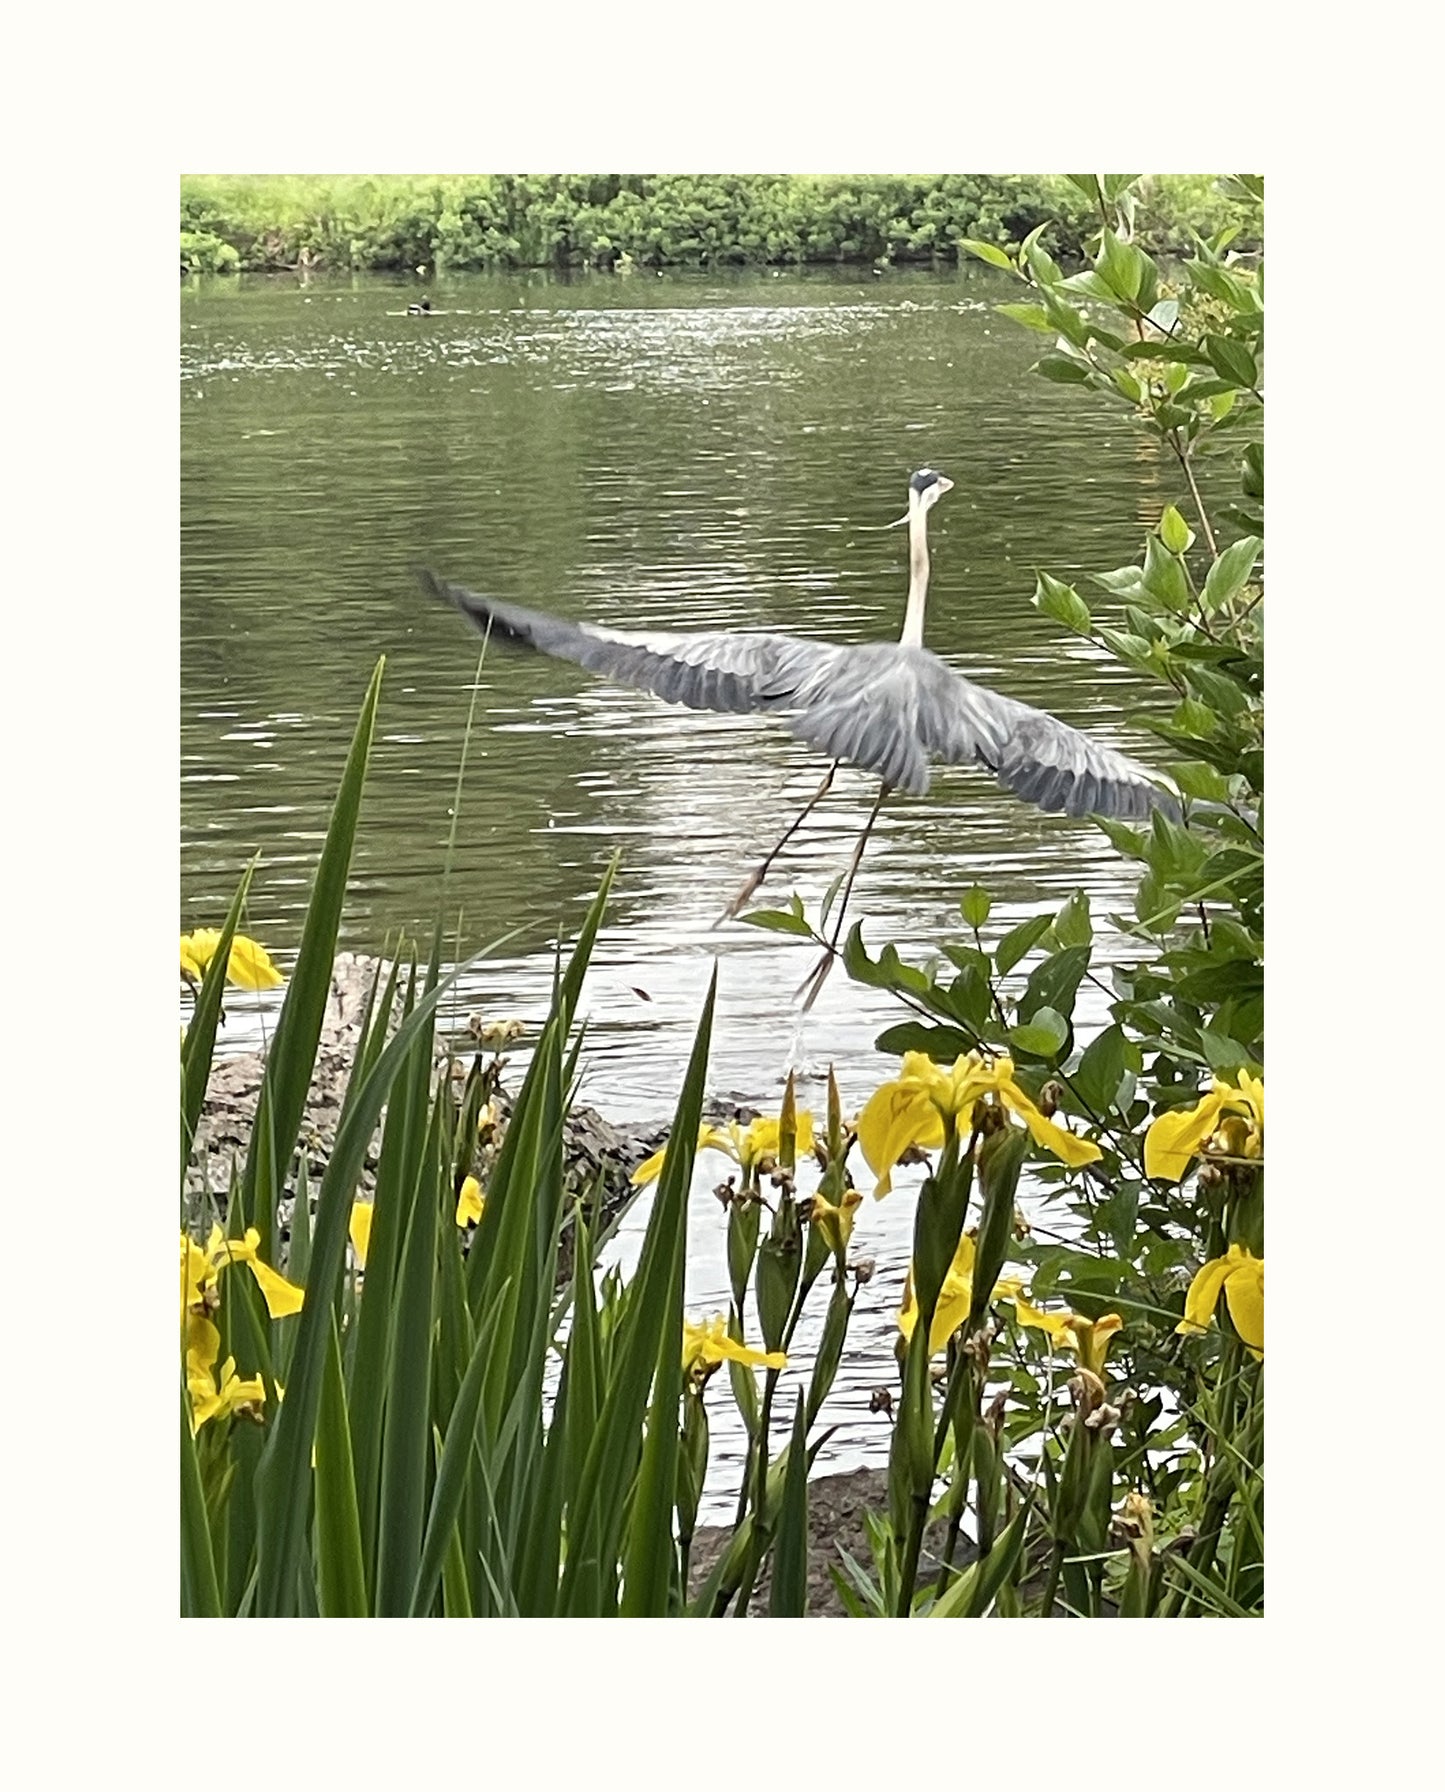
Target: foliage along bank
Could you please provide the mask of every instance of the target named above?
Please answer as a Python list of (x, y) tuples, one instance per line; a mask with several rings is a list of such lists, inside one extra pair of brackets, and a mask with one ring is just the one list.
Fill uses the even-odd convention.
[[(1076, 179), (1045, 175), (498, 175), (188, 175), (181, 181), (181, 268), (186, 273), (293, 270), (455, 271), (530, 268), (714, 267), (719, 265), (957, 261), (964, 238), (1002, 244), (1023, 239), (1041, 225), (1052, 251), (1070, 262), (1080, 259), (1100, 214)], [(1205, 174), (1138, 177), (1139, 240), (1156, 254), (1184, 249), (1201, 235), (1238, 225), (1242, 244), (1259, 240), (1261, 209), (1250, 197)]]

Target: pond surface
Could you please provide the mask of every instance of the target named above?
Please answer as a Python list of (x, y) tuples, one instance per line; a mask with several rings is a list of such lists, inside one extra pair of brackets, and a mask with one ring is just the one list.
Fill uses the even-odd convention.
[[(787, 1066), (837, 1071), (846, 1107), (857, 1107), (893, 1066), (872, 1044), (899, 1011), (835, 971), (803, 1026), (791, 993), (813, 963), (804, 946), (739, 924), (711, 924), (822, 777), (823, 762), (774, 723), (683, 711), (561, 663), (494, 646), (478, 671), (480, 637), (417, 589), (412, 563), (506, 599), (620, 627), (770, 627), (842, 642), (897, 638), (907, 583), (905, 534), (878, 530), (902, 512), (910, 471), (930, 464), (956, 482), (933, 512), (928, 644), (972, 676), (1158, 763), (1149, 735), (1130, 721), (1156, 694), (1031, 608), (1036, 567), (1063, 577), (1124, 563), (1176, 489), (1124, 410), (1028, 374), (1041, 342), (993, 313), (1010, 283), (985, 269), (941, 273), (454, 278), (429, 289), (443, 316), (404, 316), (417, 288), (383, 280), (206, 282), (182, 291), (181, 925), (218, 925), (242, 868), (260, 851), (246, 925), (288, 969), (354, 719), (378, 655), (388, 664), (342, 946), (376, 954), (445, 920), (456, 959), (513, 936), (461, 977), (454, 1012), (538, 1019), (547, 1009), (555, 939), (572, 935), (614, 851), (623, 857), (583, 1002), (590, 1018), (582, 1098), (617, 1120), (670, 1113), (713, 962), (720, 985), (709, 1086), (721, 1096), (775, 1108)], [(1086, 888), (1097, 915), (1131, 909), (1134, 874), (1092, 824), (1037, 814), (978, 771), (941, 769), (927, 799), (892, 799), (876, 828), (849, 910), (874, 950), (887, 939), (921, 958), (961, 931), (957, 900), (976, 881), (990, 889), (1000, 929)], [(914, 1205), (905, 1177), (892, 1198), (861, 1209), (853, 1249), (878, 1263), (856, 1306), (847, 1356), (823, 1420), (840, 1426), (824, 1459), (839, 1468), (887, 1455), (887, 1418), (867, 1411), (870, 1388), (886, 1381)], [(877, 792), (875, 779), (845, 769), (756, 898), (778, 902), (795, 888), (812, 909), (845, 863)], [(716, 1155), (699, 1160), (687, 1299), (694, 1316), (727, 1305), (722, 1213), (709, 1191), (730, 1166)], [(713, 1500), (725, 1500), (737, 1449), (725, 1387), (713, 1400)], [(225, 1050), (254, 1042), (273, 1002), (229, 998)], [(476, 710), (449, 872), (444, 878), (464, 735), (474, 695)], [(799, 1100), (822, 1108), (821, 1083), (803, 1080)], [(800, 1337), (793, 1362), (806, 1374), (812, 1342)], [(1099, 991), (1079, 1019), (1103, 1022)]]

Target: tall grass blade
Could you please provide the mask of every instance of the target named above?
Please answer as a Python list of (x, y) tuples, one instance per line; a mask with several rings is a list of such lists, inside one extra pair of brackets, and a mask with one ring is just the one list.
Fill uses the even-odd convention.
[(635, 1497), (632, 1504), (624, 1554), (624, 1591), (621, 1609), (624, 1616), (667, 1616), (671, 1592), (679, 1571), (673, 1523), (676, 1496), (680, 1404), (682, 1392), (681, 1356), (686, 1230), (685, 1196), (680, 1222), (662, 1244), (672, 1257), (652, 1379), (652, 1395)]
[(369, 1612), (339, 1333), (332, 1314), (315, 1445), (316, 1548), (320, 1612), (327, 1617), (362, 1617)]
[(769, 1611), (771, 1617), (802, 1617), (806, 1614), (808, 1565), (807, 1418), (803, 1394), (799, 1391), (781, 1499), (777, 1513)]
[(190, 1428), (190, 1402), (188, 1390), (183, 1384), (181, 1392), (181, 1608), (183, 1616), (219, 1617), (222, 1610), (211, 1537), (195, 1444)]
[(421, 1191), (413, 1206), (397, 1289), (395, 1322), (386, 1401), (377, 1559), (376, 1607), (380, 1616), (402, 1616), (409, 1610), (420, 1559), (425, 1520), (439, 1205), (446, 1195), (441, 1116), (446, 1094), (442, 1090), (436, 1099), (422, 1167)]
[(261, 1256), (271, 1262), (273, 1228), (281, 1175), (298, 1135), (324, 1017), (385, 663), (379, 660), (368, 686), (341, 781), (307, 909), (301, 944), (267, 1059), (243, 1180), (247, 1209), (261, 1234)]

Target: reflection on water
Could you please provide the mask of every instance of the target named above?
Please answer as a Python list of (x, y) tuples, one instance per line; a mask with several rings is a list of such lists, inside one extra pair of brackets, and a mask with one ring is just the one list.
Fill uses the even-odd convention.
[[(571, 934), (614, 851), (623, 858), (584, 1000), (591, 1018), (582, 1097), (613, 1117), (656, 1119), (670, 1110), (713, 961), (720, 988), (709, 1084), (716, 1093), (772, 1104), (788, 1066), (837, 1071), (847, 1104), (859, 1104), (888, 1068), (872, 1040), (899, 1016), (890, 1002), (835, 975), (801, 1029), (790, 994), (812, 962), (798, 945), (741, 925), (711, 923), (820, 778), (820, 761), (781, 729), (756, 718), (696, 714), (590, 680), (581, 669), (496, 647), (479, 664), (480, 638), (417, 591), (412, 562), (503, 597), (620, 627), (774, 627), (844, 642), (897, 637), (907, 579), (903, 535), (876, 530), (901, 512), (909, 472), (933, 464), (957, 483), (935, 510), (928, 644), (975, 677), (1150, 759), (1149, 739), (1128, 718), (1151, 695), (1116, 665), (1038, 616), (1029, 603), (1038, 566), (1063, 576), (1127, 559), (1169, 495), (1123, 412), (1028, 376), (1036, 345), (990, 310), (999, 291), (987, 270), (941, 275), (590, 279), (458, 277), (434, 295), (447, 317), (395, 317), (398, 288), (383, 281), (214, 283), (182, 294), (182, 923), (217, 925), (243, 865), (260, 849), (247, 926), (287, 967), (357, 708), (378, 654), (389, 661), (342, 945), (371, 953), (444, 922), (461, 958), (519, 929), (460, 978), (455, 1010), (540, 1016), (547, 1008), (554, 940)], [(1034, 813), (978, 772), (942, 770), (926, 800), (894, 799), (883, 812), (852, 899), (868, 940), (925, 955), (959, 927), (957, 899), (975, 881), (992, 891), (1001, 928), (1086, 887), (1098, 914), (1131, 906), (1133, 874), (1091, 825)], [(886, 1378), (913, 1203), (903, 1189), (860, 1212), (855, 1248), (879, 1262), (854, 1311), (848, 1355), (825, 1413), (839, 1466), (887, 1451), (887, 1418), (867, 1413), (868, 1390)], [(875, 780), (846, 770), (764, 886), (815, 903), (844, 864), (876, 794)], [(695, 1190), (688, 1295), (694, 1313), (727, 1304), (718, 1160), (702, 1161)], [(228, 1003), (227, 1047), (250, 1042), (267, 999)], [(458, 772), (471, 702), (477, 710), (447, 873)], [(715, 1459), (736, 1449), (720, 1398), (713, 1402)], [(1086, 988), (1081, 1021), (1102, 1020), (1104, 995)]]

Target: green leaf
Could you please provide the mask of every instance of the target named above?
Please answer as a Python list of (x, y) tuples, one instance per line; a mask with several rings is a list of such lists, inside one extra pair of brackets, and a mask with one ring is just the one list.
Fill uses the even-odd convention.
[(736, 918), (749, 925), (772, 931), (810, 938), (812, 931), (806, 919), (793, 912), (773, 910), (752, 910)]
[(1096, 272), (1118, 298), (1130, 303), (1138, 300), (1145, 277), (1146, 258), (1131, 244), (1124, 243), (1112, 230), (1105, 228), (1102, 233), (1100, 254), (1096, 262)]
[(419, 1567), (425, 1523), (434, 1323), (436, 1242), (439, 1207), (449, 1194), (441, 1134), (442, 1097), (437, 1098), (419, 1168), (419, 1189), (407, 1229), (396, 1293), (383, 1434), (376, 1581), (376, 1611), (380, 1616), (403, 1616), (409, 1611)]
[(994, 952), (995, 964), (1000, 975), (1007, 975), (1049, 931), (1053, 924), (1053, 917), (1047, 914), (1032, 917), (1016, 926), (1003, 936)]
[(333, 1313), (319, 1409), (315, 1445), (316, 1545), (319, 1610), (326, 1617), (364, 1617), (370, 1615), (339, 1335)]
[(1228, 779), (1212, 766), (1200, 760), (1175, 762), (1169, 769), (1182, 794), (1197, 800), (1221, 802), (1230, 800), (1231, 791)]
[(1222, 1076), (1228, 1076), (1242, 1068), (1250, 1066), (1253, 1061), (1251, 1053), (1235, 1039), (1207, 1028), (1200, 1028), (1199, 1035), (1201, 1049), (1211, 1070)]
[(927, 996), (930, 992), (929, 979), (916, 967), (906, 964), (900, 959), (896, 947), (890, 942), (884, 945), (877, 960), (870, 959), (862, 940), (862, 923), (858, 922), (851, 928), (844, 945), (843, 956), (845, 970), (852, 980), (870, 986), (894, 991), (905, 990), (912, 994)]
[(879, 1034), (874, 1046), (881, 1053), (901, 1056), (907, 1052), (921, 1052), (939, 1063), (950, 1064), (958, 1057), (977, 1049), (980, 1043), (979, 1035), (967, 1033), (945, 1026), (929, 1026), (916, 1020), (897, 1024)]
[(1258, 536), (1246, 536), (1225, 549), (1213, 563), (1205, 580), (1202, 598), (1207, 609), (1214, 610), (1226, 605), (1247, 583), (1264, 543)]
[(1089, 379), (1091, 371), (1087, 363), (1059, 354), (1044, 356), (1035, 364), (1034, 371), (1043, 377), (1055, 383), (1081, 384)]
[[(385, 658), (378, 660), (363, 701), (308, 902), (300, 948), (267, 1058), (241, 1186), (246, 1210), (260, 1233), (259, 1254), (265, 1262), (275, 1261), (272, 1240), (280, 1179), (294, 1148), (310, 1084), (333, 973), (336, 944), (352, 856), (385, 665)], [(318, 1335), (317, 1373), (324, 1340)]]
[(1138, 566), (1129, 566), (1105, 573), (1088, 575), (1090, 581), (1115, 596), (1127, 599), (1139, 597), (1143, 591), (1143, 572)]
[(808, 1564), (807, 1423), (801, 1390), (797, 1397), (790, 1447), (784, 1476), (782, 1496), (777, 1515), (769, 1607), (770, 1617), (802, 1617), (806, 1614)]
[(1144, 388), (1140, 381), (1133, 373), (1122, 367), (1114, 367), (1110, 376), (1119, 392), (1133, 404), (1138, 405), (1144, 402)]
[(826, 1314), (809, 1384), (805, 1424), (812, 1425), (831, 1390), (840, 1361), (853, 1304), (846, 1281), (840, 1280), (835, 1283)]
[(632, 1617), (666, 1617), (678, 1566), (673, 1533), (673, 1510), (676, 1500), (680, 1435), (678, 1414), (682, 1390), (683, 1291), (687, 1225), (686, 1204), (664, 1247), (671, 1246), (671, 1272), (657, 1348), (646, 1433), (625, 1543), (624, 1592), (620, 1613)]
[(1218, 717), (1208, 706), (1193, 698), (1185, 697), (1176, 707), (1169, 719), (1171, 730), (1180, 735), (1207, 739), (1218, 730)]
[(1090, 914), (1090, 901), (1086, 890), (1079, 889), (1074, 891), (1060, 910), (1053, 923), (1053, 937), (1060, 947), (1088, 946), (1092, 940), (1093, 932)]
[(1080, 1097), (1095, 1114), (1103, 1115), (1113, 1108), (1127, 1067), (1125, 1036), (1121, 1027), (1116, 1023), (1103, 1030), (1086, 1048), (1071, 1080)]
[(1126, 823), (1108, 818), (1094, 816), (1095, 824), (1106, 834), (1117, 850), (1125, 857), (1143, 861), (1147, 856), (1146, 834)]
[(181, 1606), (182, 1616), (221, 1617), (221, 1604), (212, 1541), (197, 1456), (196, 1442), (190, 1431), (191, 1408), (188, 1390), (183, 1384), (181, 1390)]
[(1237, 313), (1258, 315), (1260, 309), (1258, 295), (1249, 283), (1224, 269), (1198, 260), (1183, 263), (1185, 273), (1192, 283), (1201, 290), (1228, 303)]
[(977, 884), (963, 895), (959, 908), (964, 922), (976, 931), (986, 923), (991, 909), (991, 899), (987, 891)]
[(1021, 1022), (1032, 1022), (1041, 1009), (1050, 1009), (1067, 1019), (1071, 1019), (1079, 986), (1088, 968), (1091, 954), (1089, 946), (1071, 946), (1052, 955), (1035, 968), (1017, 1005)]
[(1165, 547), (1173, 554), (1180, 555), (1186, 552), (1196, 537), (1175, 505), (1169, 504), (1164, 510), (1159, 527), (1160, 537)]
[(1027, 1023), (1009, 1029), (1009, 1038), (1018, 1049), (1035, 1056), (1049, 1060), (1055, 1060), (1068, 1041), (1070, 1031), (1068, 1022), (1056, 1011), (1046, 1006), (1038, 1008)]
[(1055, 326), (1051, 324), (1047, 310), (1042, 305), (1030, 303), (1008, 303), (996, 305), (996, 310), (1028, 328), (1042, 333), (1055, 334)]
[(971, 238), (961, 238), (958, 246), (992, 266), (1011, 272), (1014, 265), (1005, 251), (993, 244)]
[(1204, 339), (1204, 346), (1211, 365), (1222, 378), (1241, 388), (1255, 388), (1258, 384), (1258, 366), (1254, 355), (1246, 344), (1233, 337), (1208, 334)]
[(1143, 577), (1145, 589), (1161, 603), (1177, 614), (1186, 610), (1191, 596), (1191, 588), (1187, 573), (1181, 560), (1167, 548), (1159, 537), (1151, 535), (1147, 541)]
[(1041, 570), (1037, 575), (1037, 582), (1033, 602), (1041, 612), (1079, 634), (1088, 634), (1092, 626), (1092, 618), (1088, 607), (1073, 587), (1055, 579)]
[(1030, 273), (1038, 286), (1046, 289), (1045, 303), (1053, 321), (1053, 313), (1049, 303), (1052, 291), (1060, 282), (1061, 274), (1058, 265), (1041, 243), (1033, 240), (1034, 233), (1030, 234), (1023, 256)]

